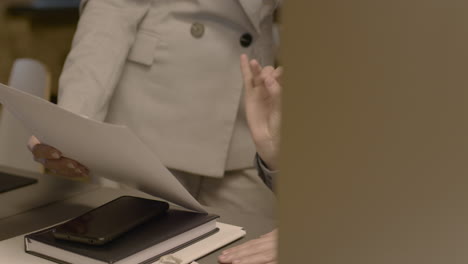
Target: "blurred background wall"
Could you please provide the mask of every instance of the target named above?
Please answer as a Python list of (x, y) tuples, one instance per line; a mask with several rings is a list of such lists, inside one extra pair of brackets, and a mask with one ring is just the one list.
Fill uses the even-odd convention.
[(70, 48), (71, 42), (78, 18), (78, 10), (79, 0), (2, 0), (0, 3), (0, 82), (5, 83), (8, 81), (8, 77), (13, 61), (17, 58), (23, 58), (25, 57), (37, 59), (46, 65), (50, 72), (52, 79), (52, 100), (55, 101), (57, 90), (57, 81), (67, 54)]
[(337, 0), (303, 1), (284, 1), (283, 11), (282, 60), (285, 66), (281, 170), (279, 185), (280, 209), (280, 264), (308, 263), (329, 264), (468, 264), (467, 246), (468, 242), (468, 18), (468, 1), (448, 0), (402, 0), (384, 1), (366, 0), (344, 1)]

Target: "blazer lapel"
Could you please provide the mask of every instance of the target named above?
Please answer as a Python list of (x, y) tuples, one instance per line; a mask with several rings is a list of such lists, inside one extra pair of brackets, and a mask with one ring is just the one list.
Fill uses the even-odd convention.
[(80, 15), (81, 14), (84, 8), (88, 1), (89, 0), (81, 0), (79, 8)]
[(260, 32), (261, 13), (262, 8), (264, 0), (238, 0), (241, 5), (243, 8), (252, 25), (257, 32)]
[(261, 31), (260, 24), (263, 18), (269, 14), (273, 12), (273, 11), (279, 4), (281, 0), (238, 0), (240, 4), (243, 8), (252, 25), (258, 33)]

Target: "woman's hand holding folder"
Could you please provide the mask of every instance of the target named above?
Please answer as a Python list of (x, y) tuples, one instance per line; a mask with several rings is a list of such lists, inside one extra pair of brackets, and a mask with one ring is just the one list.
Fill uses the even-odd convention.
[(35, 161), (40, 163), (47, 169), (54, 174), (65, 177), (69, 179), (76, 180), (89, 180), (89, 169), (83, 165), (76, 161), (69, 158), (63, 156), (61, 152), (53, 147), (45, 144), (42, 144), (35, 136), (31, 136), (28, 142), (28, 148), (32, 153)]

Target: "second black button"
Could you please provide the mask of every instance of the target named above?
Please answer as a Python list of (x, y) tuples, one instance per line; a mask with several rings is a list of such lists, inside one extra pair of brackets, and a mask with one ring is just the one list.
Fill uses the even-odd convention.
[(251, 34), (250, 33), (246, 33), (242, 35), (240, 39), (240, 43), (242, 47), (248, 47), (252, 44), (253, 38)]

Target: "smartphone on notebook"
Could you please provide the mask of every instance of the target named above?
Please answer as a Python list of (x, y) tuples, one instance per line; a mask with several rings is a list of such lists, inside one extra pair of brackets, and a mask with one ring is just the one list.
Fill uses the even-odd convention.
[(167, 202), (153, 200), (129, 196), (122, 196), (84, 214), (68, 221), (56, 227), (53, 231), (53, 236), (58, 239), (71, 241), (94, 245), (103, 245), (107, 243), (151, 219), (165, 214), (169, 207)]

